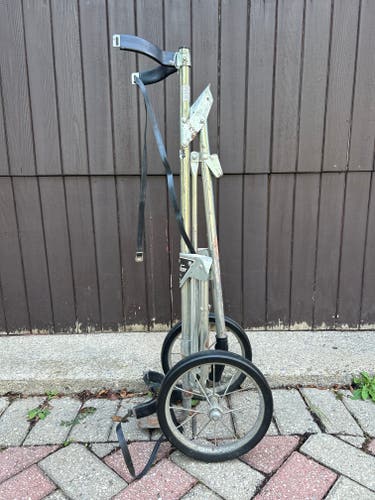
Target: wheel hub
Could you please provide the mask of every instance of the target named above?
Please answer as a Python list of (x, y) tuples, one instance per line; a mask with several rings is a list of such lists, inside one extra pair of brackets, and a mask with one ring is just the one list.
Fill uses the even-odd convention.
[(212, 408), (209, 412), (209, 418), (214, 421), (217, 421), (221, 419), (223, 415), (223, 414), (220, 408), (216, 407), (214, 408)]

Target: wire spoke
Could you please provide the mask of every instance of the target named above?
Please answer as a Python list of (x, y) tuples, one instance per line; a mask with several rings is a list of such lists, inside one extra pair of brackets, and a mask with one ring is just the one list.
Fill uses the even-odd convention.
[(228, 396), (238, 393), (241, 393), (249, 391), (249, 389), (247, 388), (241, 388), (230, 392), (225, 395)]
[(232, 409), (228, 409), (230, 410), (224, 412), (224, 414), (229, 414), (237, 411), (241, 411), (249, 408), (248, 404), (246, 407), (241, 407)]
[(238, 438), (234, 431), (230, 427), (226, 425), (222, 419), (220, 419), (220, 422), (224, 428), (230, 432), (232, 434), (234, 438), (238, 439)]
[(207, 422), (203, 425), (199, 432), (193, 437), (195, 439), (200, 435), (205, 428), (207, 428), (207, 427), (211, 421), (212, 420), (207, 417), (208, 418)]
[(229, 382), (228, 383), (224, 393), (222, 396), (223, 399), (226, 395), (228, 390), (231, 385), (235, 375), (236, 375), (236, 371), (232, 376)]
[(197, 410), (194, 410), (190, 408), (185, 408), (182, 406), (169, 406), (169, 408), (170, 410), (179, 411), (181, 410), (194, 413), (197, 414), (203, 414), (205, 413)]
[(176, 390), (187, 393), (187, 394), (199, 397), (200, 399), (203, 395), (201, 393), (197, 393), (191, 390), (185, 389), (180, 386), (176, 385), (175, 385), (173, 389), (174, 390)]
[(206, 392), (205, 391), (196, 374), (194, 374), (194, 377), (203, 394), (210, 406), (212, 406), (211, 402), (210, 401)]
[(196, 415), (194, 414), (188, 417), (175, 428), (177, 429), (184, 426), (187, 423), (194, 418), (195, 418)]

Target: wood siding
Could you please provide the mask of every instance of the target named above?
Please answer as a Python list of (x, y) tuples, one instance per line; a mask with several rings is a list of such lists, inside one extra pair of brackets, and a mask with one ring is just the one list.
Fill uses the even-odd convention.
[[(130, 81), (130, 73), (151, 66), (146, 58), (111, 48), (112, 33), (135, 33), (171, 51), (185, 44), (192, 49), (192, 95), (194, 100), (209, 82), (215, 99), (209, 122), (211, 150), (219, 152), (225, 176), (215, 184), (225, 312), (248, 328), (339, 329), (375, 328), (375, 191), (374, 172), (375, 104), (375, 1), (369, 0), (0, 0), (0, 332), (15, 333), (165, 328), (179, 318), (178, 260), (179, 238), (155, 144), (148, 130), (150, 169), (146, 215), (146, 256), (144, 264), (134, 263), (141, 150), (145, 115), (142, 99)], [(178, 183), (178, 79), (175, 75), (149, 89)], [(204, 246), (204, 222), (199, 231)]]

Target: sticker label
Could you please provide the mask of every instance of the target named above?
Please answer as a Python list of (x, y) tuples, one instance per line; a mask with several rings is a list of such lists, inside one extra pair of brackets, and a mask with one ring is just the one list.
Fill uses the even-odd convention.
[(192, 263), (193, 262), (185, 258), (180, 258), (179, 275), (179, 277), (180, 281), (181, 281), (186, 273), (189, 269)]
[(188, 85), (183, 85), (182, 88), (182, 100), (185, 101), (190, 101), (190, 86)]

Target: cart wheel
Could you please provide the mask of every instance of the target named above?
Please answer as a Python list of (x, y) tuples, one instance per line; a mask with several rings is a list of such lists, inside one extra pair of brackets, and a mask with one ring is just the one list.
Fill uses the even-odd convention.
[[(182, 327), (182, 323), (178, 321), (168, 333), (163, 342), (161, 353), (161, 362), (164, 373), (167, 373), (172, 366), (182, 359), (180, 346)], [(239, 324), (232, 319), (226, 316), (225, 321), (226, 330), (228, 335), (228, 350), (238, 354), (246, 358), (250, 361), (252, 360), (252, 349), (248, 338), (245, 332)], [(206, 349), (215, 349), (216, 341), (216, 330), (215, 326), (216, 322), (215, 315), (211, 313), (209, 315), (209, 344)]]
[[(209, 462), (216, 462), (236, 458), (253, 448), (266, 433), (271, 421), (273, 409), (272, 393), (262, 373), (248, 360), (234, 353), (215, 350), (193, 354), (180, 361), (166, 374), (159, 393), (157, 414), (161, 429), (172, 444), (179, 450), (192, 458)], [(237, 378), (240, 373), (243, 379), (242, 388), (231, 389), (233, 380)], [(173, 392), (178, 389), (185, 401), (181, 403), (173, 402)], [(220, 378), (214, 375), (220, 372)]]

